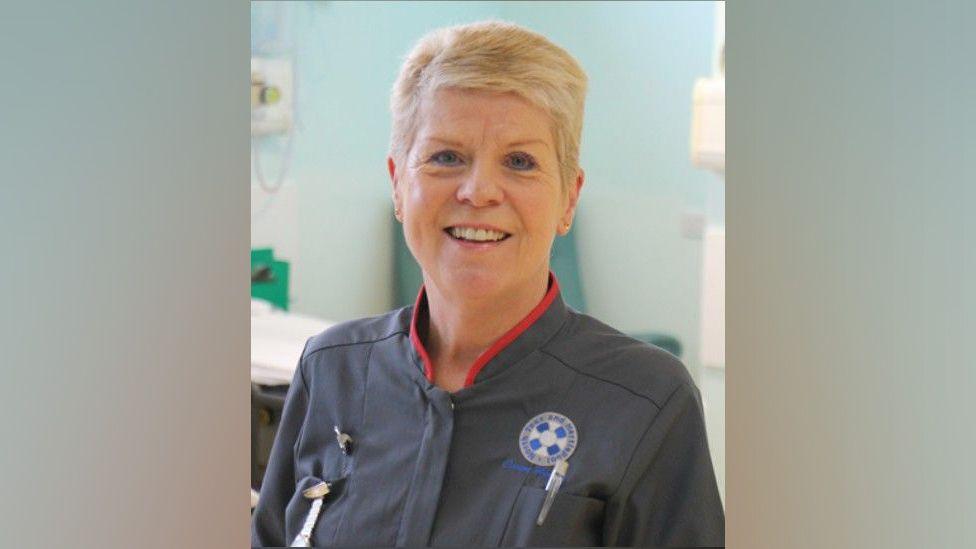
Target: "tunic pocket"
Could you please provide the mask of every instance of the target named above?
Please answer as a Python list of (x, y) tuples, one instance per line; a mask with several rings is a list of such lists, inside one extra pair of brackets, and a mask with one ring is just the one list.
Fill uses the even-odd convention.
[(294, 466), (296, 477), (332, 478), (337, 479), (347, 477), (353, 472), (355, 448), (348, 454), (341, 451), (334, 432), (323, 429), (304, 431), (295, 445)]
[(322, 503), (310, 534), (313, 546), (318, 546), (330, 543), (334, 537), (339, 518), (334, 511), (345, 492), (347, 478), (323, 479), (317, 477), (307, 476), (296, 483), (296, 489), (286, 507), (285, 520), (286, 543), (290, 544), (302, 529), (313, 506), (313, 500), (304, 496), (303, 491), (324, 481), (329, 484), (329, 492), (322, 499)]
[(523, 486), (520, 490), (500, 544), (502, 546), (602, 546), (602, 532), (605, 503), (603, 500), (561, 492), (557, 493), (543, 525), (539, 527), (536, 522), (546, 496), (546, 490), (537, 487)]

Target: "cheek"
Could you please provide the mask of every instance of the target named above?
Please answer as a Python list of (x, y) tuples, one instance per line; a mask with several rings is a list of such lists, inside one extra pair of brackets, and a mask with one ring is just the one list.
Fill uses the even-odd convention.
[(556, 231), (559, 218), (561, 214), (559, 197), (553, 196), (546, 196), (542, 197), (534, 196), (523, 201), (520, 215), (527, 230), (534, 239), (540, 239), (544, 240), (552, 238)]
[(404, 226), (405, 235), (412, 247), (427, 247), (438, 244), (441, 231), (439, 224), (439, 215), (445, 204), (445, 199), (450, 196), (444, 192), (445, 185), (435, 185), (414, 178), (404, 189), (404, 207), (406, 215)]
[(451, 185), (448, 181), (436, 180), (432, 180), (421, 175), (417, 175), (411, 179), (405, 189), (405, 197), (415, 209), (424, 212), (428, 212), (435, 207), (441, 204), (446, 198), (450, 196), (450, 189)]
[(430, 222), (422, 216), (423, 209), (412, 213), (407, 219), (402, 228), (404, 239), (411, 254), (422, 268), (428, 268), (430, 263), (437, 254), (439, 244), (438, 239), (439, 235), (430, 228)]

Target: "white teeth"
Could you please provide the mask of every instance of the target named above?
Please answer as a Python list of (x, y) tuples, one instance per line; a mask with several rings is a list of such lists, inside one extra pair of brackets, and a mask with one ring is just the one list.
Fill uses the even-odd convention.
[(485, 241), (498, 241), (506, 237), (506, 233), (490, 230), (470, 228), (468, 227), (452, 227), (448, 230), (452, 236), (459, 239), (484, 242)]

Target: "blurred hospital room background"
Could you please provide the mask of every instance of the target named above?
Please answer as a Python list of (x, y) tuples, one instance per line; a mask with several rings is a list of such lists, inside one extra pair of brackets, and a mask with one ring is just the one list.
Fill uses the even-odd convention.
[(377, 314), (411, 303), (418, 289), (417, 274), (396, 232), (386, 160), (390, 128), (388, 95), (402, 59), (416, 40), (434, 28), (488, 19), (508, 20), (541, 33), (576, 56), (590, 77), (580, 158), (586, 175), (576, 222), (569, 237), (557, 239), (556, 269), (568, 303), (629, 334), (657, 342), (680, 356), (702, 392), (710, 447), (723, 500), (725, 493), (724, 250), (724, 4), (720, 2), (251, 2), (252, 464), (252, 488), (258, 488), (285, 390), (307, 338), (334, 323)]

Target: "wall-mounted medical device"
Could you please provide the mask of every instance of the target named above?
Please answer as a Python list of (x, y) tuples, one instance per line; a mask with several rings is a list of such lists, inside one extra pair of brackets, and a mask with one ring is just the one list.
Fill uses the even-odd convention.
[(291, 60), (276, 58), (251, 58), (251, 135), (261, 135), (287, 132), (292, 128), (293, 118), (293, 73)]
[(691, 161), (695, 166), (711, 170), (723, 176), (725, 171), (725, 2), (716, 2), (716, 14), (713, 41), (712, 77), (700, 78), (694, 83), (691, 133)]
[(691, 160), (694, 165), (724, 174), (725, 168), (725, 80), (724, 75), (698, 79), (694, 85), (693, 98), (693, 109), (691, 131)]

